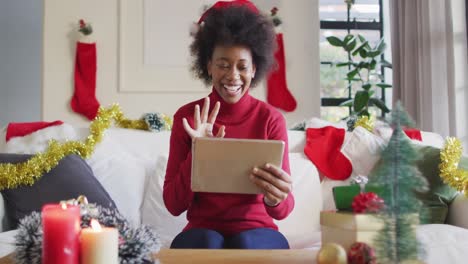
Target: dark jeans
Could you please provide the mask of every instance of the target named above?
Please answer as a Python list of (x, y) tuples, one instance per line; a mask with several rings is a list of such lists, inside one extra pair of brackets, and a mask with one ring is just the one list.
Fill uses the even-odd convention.
[(191, 229), (178, 234), (172, 242), (171, 248), (189, 248), (220, 249), (224, 248), (233, 249), (289, 249), (289, 244), (285, 237), (279, 232), (275, 230), (267, 228), (259, 228), (241, 232), (235, 235), (229, 236), (224, 236), (216, 231), (208, 229)]

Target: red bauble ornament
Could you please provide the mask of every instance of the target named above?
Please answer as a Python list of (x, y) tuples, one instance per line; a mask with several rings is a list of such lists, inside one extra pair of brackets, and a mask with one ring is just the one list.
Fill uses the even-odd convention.
[(365, 243), (359, 242), (354, 242), (350, 247), (347, 254), (348, 258), (348, 264), (377, 264), (374, 249)]

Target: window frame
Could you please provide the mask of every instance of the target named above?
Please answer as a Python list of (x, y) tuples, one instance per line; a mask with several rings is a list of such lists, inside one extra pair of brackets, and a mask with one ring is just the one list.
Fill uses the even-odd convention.
[[(346, 30), (349, 35), (352, 30), (370, 30), (379, 32), (379, 37), (382, 38), (384, 37), (384, 21), (383, 6), (384, 8), (383, 0), (378, 0), (379, 8), (379, 21), (371, 21), (367, 22), (365, 21), (361, 21), (351, 20), (350, 15), (351, 11), (349, 7), (347, 10), (347, 20), (338, 21), (334, 21), (320, 20), (320, 30)], [(321, 107), (340, 107), (340, 104), (350, 99), (351, 99), (351, 94), (352, 92), (351, 87), (348, 87), (348, 97), (321, 97)], [(380, 99), (385, 102), (385, 88), (381, 88), (381, 95)], [(330, 61), (320, 61), (320, 65), (330, 65), (334, 63)], [(385, 72), (382, 67), (382, 74), (385, 79)], [(349, 114), (351, 114), (351, 107), (348, 107)], [(344, 86), (343, 89), (347, 89)], [(347, 82), (350, 84), (350, 81)], [(384, 116), (384, 113), (381, 114)], [(383, 54), (382, 57), (383, 60)]]

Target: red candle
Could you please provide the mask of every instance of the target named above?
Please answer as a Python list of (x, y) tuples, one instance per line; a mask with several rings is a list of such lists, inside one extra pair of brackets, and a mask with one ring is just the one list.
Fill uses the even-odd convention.
[(80, 208), (74, 205), (60, 204), (50, 204), (43, 206), (42, 211), (43, 240), (42, 257), (42, 264), (79, 264), (79, 245), (80, 223)]

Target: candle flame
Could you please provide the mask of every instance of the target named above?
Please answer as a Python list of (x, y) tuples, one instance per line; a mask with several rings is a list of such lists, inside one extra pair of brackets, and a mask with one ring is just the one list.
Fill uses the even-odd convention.
[(96, 231), (101, 231), (101, 226), (97, 220), (93, 219), (91, 220), (91, 224), (90, 224), (93, 230)]
[(64, 210), (68, 208), (67, 207), (66, 203), (61, 203), (62, 210), (63, 208)]

